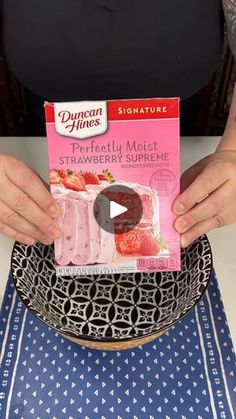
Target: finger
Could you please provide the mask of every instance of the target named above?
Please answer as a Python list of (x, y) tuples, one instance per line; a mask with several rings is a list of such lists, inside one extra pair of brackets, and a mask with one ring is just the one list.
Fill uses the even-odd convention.
[(5, 224), (0, 221), (0, 233), (11, 238), (16, 241), (20, 242), (27, 245), (31, 245), (35, 244), (35, 242), (34, 238), (30, 237), (27, 236), (19, 232), (13, 228)]
[(212, 217), (199, 223), (194, 225), (192, 228), (185, 233), (181, 235), (181, 245), (182, 247), (186, 247), (195, 240), (204, 234), (205, 234), (214, 229), (222, 226), (223, 222), (223, 218), (220, 214)]
[(42, 233), (39, 229), (30, 223), (25, 219), (15, 212), (10, 208), (0, 201), (0, 221), (4, 224), (5, 224), (14, 229), (23, 235), (27, 237), (29, 237), (35, 240), (35, 241), (39, 241), (47, 245), (52, 244), (52, 239), (51, 239), (43, 234)]
[[(31, 168), (31, 169), (35, 174), (41, 181), (47, 190), (50, 192), (50, 184), (47, 183), (35, 170)], [(60, 206), (59, 209), (60, 211)]]
[(53, 217), (56, 217), (60, 215), (60, 210), (56, 202), (52, 196), (49, 191), (45, 186), (44, 183), (35, 172), (25, 165), (22, 161), (12, 158), (11, 158), (5, 166), (5, 172), (9, 180), (13, 182), (18, 188), (22, 190), (42, 209), (49, 215)]
[(217, 214), (222, 214), (226, 206), (227, 198), (232, 196), (233, 190), (231, 182), (226, 182), (214, 192), (190, 210), (183, 215), (178, 217), (175, 221), (174, 226), (179, 233), (183, 233), (190, 229), (194, 225), (202, 221), (209, 219)]
[(2, 183), (1, 193), (2, 201), (14, 211), (18, 213), (32, 224), (36, 226), (42, 233), (50, 238), (55, 239), (59, 237), (60, 231), (58, 227), (51, 217), (46, 214), (34, 201), (25, 193), (7, 179), (7, 180)]
[(207, 167), (179, 197), (175, 200), (173, 207), (173, 211), (176, 215), (183, 214), (191, 208), (197, 203), (204, 199), (208, 195), (218, 188), (221, 185), (228, 180), (229, 177), (227, 171), (223, 171), (217, 162), (214, 162)]
[(204, 169), (207, 162), (208, 159), (209, 161), (209, 156), (207, 156), (207, 157), (196, 163), (184, 172), (181, 177), (180, 184), (180, 189), (182, 193), (190, 184), (192, 184), (195, 178), (200, 175), (200, 174), (203, 170)]

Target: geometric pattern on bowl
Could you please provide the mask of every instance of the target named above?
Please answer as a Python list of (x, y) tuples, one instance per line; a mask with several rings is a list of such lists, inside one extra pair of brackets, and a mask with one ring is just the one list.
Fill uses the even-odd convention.
[(54, 265), (54, 247), (41, 244), (31, 246), (15, 243), (12, 254), (11, 266), (14, 284), (19, 296), (30, 311), (49, 326), (68, 336), (88, 340), (108, 342), (126, 340), (148, 336), (167, 329), (186, 313), (200, 300), (208, 285), (212, 271), (212, 255), (210, 245), (206, 236), (203, 236), (181, 252), (181, 262), (182, 270), (178, 272), (141, 273), (88, 275), (70, 277), (56, 276)]

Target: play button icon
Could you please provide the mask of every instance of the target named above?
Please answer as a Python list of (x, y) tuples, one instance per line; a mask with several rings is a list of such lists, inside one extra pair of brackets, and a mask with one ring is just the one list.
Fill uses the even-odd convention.
[(132, 230), (140, 221), (142, 217), (142, 210), (143, 212), (142, 202), (138, 194), (133, 189), (119, 184), (115, 184), (103, 189), (98, 195), (94, 202), (93, 211), (95, 219), (102, 229), (110, 233), (121, 234)]
[(110, 218), (112, 219), (128, 211), (128, 208), (124, 207), (124, 206), (117, 203), (118, 202), (111, 201), (110, 204)]

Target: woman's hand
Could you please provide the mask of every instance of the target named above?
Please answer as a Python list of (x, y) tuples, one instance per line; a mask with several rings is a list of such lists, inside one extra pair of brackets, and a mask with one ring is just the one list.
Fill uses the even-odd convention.
[(181, 190), (182, 192), (173, 204), (173, 212), (177, 217), (174, 224), (175, 229), (181, 234), (181, 246), (185, 247), (200, 236), (215, 228), (230, 224), (236, 222), (236, 151), (228, 151), (218, 151), (195, 164), (182, 175), (181, 182)]
[(59, 216), (60, 211), (56, 203), (44, 183), (34, 171), (28, 167), (21, 161), (9, 155), (0, 154), (0, 233), (10, 237), (20, 242), (27, 244), (33, 244), (38, 241), (46, 244), (50, 244), (60, 235), (60, 231), (52, 218)]

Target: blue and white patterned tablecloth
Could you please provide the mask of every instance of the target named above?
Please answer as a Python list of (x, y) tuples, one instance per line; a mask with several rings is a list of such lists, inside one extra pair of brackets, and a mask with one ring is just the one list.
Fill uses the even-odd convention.
[(216, 279), (213, 274), (208, 291), (200, 303), (165, 335), (151, 343), (136, 349), (119, 352), (107, 352), (91, 350), (73, 344), (48, 327), (31, 314), (20, 301), (15, 292), (10, 277), (7, 287), (2, 307), (0, 322), (1, 365), (0, 370), (0, 417), (4, 419), (22, 418), (27, 419), (86, 419), (130, 419), (183, 418), (192, 419), (225, 419), (236, 417), (236, 360)]

